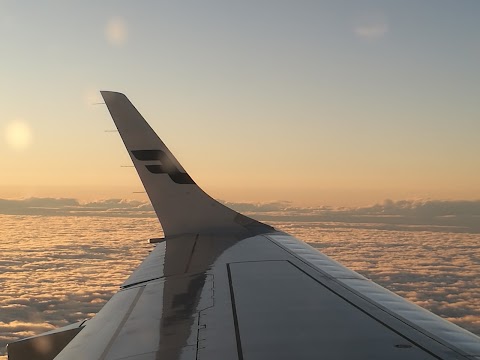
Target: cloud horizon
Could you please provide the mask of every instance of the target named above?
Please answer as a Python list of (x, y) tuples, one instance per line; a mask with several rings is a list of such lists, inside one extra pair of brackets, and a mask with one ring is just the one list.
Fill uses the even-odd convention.
[[(401, 200), (397, 201), (389, 200), (371, 206), (357, 207), (340, 207), (336, 208), (327, 206), (309, 207), (296, 206), (287, 201), (277, 201), (261, 203), (219, 201), (224, 204), (244, 214), (265, 222), (285, 221), (300, 222), (317, 222), (348, 223), (351, 227), (364, 228), (373, 228), (385, 230), (443, 231), (447, 232), (480, 233), (480, 200)], [(136, 200), (114, 199), (108, 199), (86, 202), (82, 202), (73, 198), (48, 198), (33, 197), (22, 199), (0, 199), (0, 214), (5, 215), (64, 216), (91, 216), (114, 217), (154, 218), (155, 214), (150, 203)]]

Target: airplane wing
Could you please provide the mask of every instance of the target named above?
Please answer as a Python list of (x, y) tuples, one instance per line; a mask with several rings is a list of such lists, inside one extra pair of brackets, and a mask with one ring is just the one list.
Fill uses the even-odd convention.
[(480, 359), (480, 338), (465, 330), (409, 302), (343, 266), (306, 244), (285, 233), (240, 214), (217, 202), (200, 189), (124, 94), (113, 92), (101, 93), (165, 232), (165, 238), (155, 239), (156, 247), (94, 318), (65, 330), (24, 340), (9, 345), (10, 360), (37, 358), (63, 360), (90, 359), (113, 360), (176, 360), (345, 359)]

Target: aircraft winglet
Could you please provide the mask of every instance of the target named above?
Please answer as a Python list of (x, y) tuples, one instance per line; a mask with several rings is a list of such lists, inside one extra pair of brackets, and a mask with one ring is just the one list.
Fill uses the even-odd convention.
[(101, 91), (102, 96), (138, 173), (167, 237), (189, 233), (232, 232), (250, 230), (271, 229), (270, 227), (242, 215), (218, 202), (205, 193), (193, 180), (125, 95), (117, 92)]

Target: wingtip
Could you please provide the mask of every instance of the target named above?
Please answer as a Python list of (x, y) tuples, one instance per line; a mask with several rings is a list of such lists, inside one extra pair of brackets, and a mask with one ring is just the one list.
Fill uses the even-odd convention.
[(124, 95), (123, 93), (115, 91), (107, 90), (100, 90), (100, 92), (102, 95), (105, 94), (111, 94)]
[(120, 92), (112, 91), (101, 90), (100, 92), (104, 100), (113, 99), (111, 98), (120, 97), (126, 97), (126, 95)]

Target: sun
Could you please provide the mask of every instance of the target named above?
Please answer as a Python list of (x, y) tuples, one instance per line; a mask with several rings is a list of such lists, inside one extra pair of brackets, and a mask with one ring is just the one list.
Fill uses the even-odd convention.
[(11, 148), (15, 150), (25, 150), (31, 145), (33, 136), (32, 135), (32, 131), (29, 125), (23, 121), (20, 120), (16, 120), (7, 125), (5, 133), (6, 141)]

